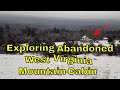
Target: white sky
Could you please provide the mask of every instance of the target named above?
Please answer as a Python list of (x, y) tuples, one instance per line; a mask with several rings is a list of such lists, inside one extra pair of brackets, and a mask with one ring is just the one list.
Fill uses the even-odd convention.
[(0, 11), (0, 15), (3, 14), (10, 14), (15, 15), (26, 16), (30, 16), (45, 17), (54, 17), (69, 18), (73, 18), (80, 19), (78, 18), (83, 19), (118, 19), (116, 20), (120, 19), (120, 11)]

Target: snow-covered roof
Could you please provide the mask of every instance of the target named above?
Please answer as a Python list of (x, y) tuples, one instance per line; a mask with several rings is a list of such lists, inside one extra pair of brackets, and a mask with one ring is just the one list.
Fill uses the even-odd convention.
[(86, 38), (88, 36), (84, 36), (81, 38)]
[(103, 37), (103, 40), (108, 40), (108, 38), (107, 37)]
[(56, 47), (57, 46), (62, 45), (66, 42), (55, 42)]

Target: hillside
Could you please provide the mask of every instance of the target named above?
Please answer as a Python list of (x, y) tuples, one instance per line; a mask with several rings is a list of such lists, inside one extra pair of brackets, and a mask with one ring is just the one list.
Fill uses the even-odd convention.
[[(120, 62), (120, 57), (112, 56), (106, 56), (108, 55), (100, 56), (95, 56), (91, 54), (83, 55), (85, 54), (78, 55), (78, 57), (82, 57), (86, 56), (92, 59), (93, 60), (93, 64), (92, 66), (88, 65), (89, 66), (85, 65), (81, 65), (77, 64), (71, 65), (67, 65), (66, 63), (58, 62), (53, 61), (53, 58), (50, 59), (51, 63), (49, 64), (34, 64), (36, 63), (30, 64), (26, 64), (25, 61), (24, 56), (28, 56), (33, 54), (17, 55), (12, 55), (0, 54), (0, 78), (3, 79), (66, 79), (64, 78), (69, 79), (119, 79), (120, 77), (120, 64), (119, 66)], [(90, 67), (98, 69), (97, 70), (97, 75), (92, 75), (94, 76), (90, 75), (91, 76), (85, 75), (68, 75), (68, 74), (64, 76), (63, 75), (59, 76), (61, 75), (25, 75), (21, 76), (23, 75), (18, 75), (18, 67), (26, 67), (32, 69), (37, 69), (51, 67), (49, 68), (54, 68), (58, 67), (67, 69), (67, 68), (71, 67), (78, 68), (84, 67), (82, 66), (86, 67)], [(41, 55), (38, 56), (41, 57)]]

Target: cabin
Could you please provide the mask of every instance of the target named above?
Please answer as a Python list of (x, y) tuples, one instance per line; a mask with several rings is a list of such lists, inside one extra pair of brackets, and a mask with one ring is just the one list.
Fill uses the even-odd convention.
[(80, 41), (85, 43), (92, 42), (94, 41), (87, 36), (85, 34), (82, 38), (81, 40), (80, 38)]

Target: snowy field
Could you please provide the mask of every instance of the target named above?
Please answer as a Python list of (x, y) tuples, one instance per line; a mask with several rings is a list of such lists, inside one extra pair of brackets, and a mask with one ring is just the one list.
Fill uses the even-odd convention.
[[(95, 56), (91, 54), (87, 54), (86, 56), (87, 58), (91, 58), (93, 61), (93, 65), (73, 64), (75, 65), (67, 65), (67, 63), (57, 62), (54, 61), (52, 57), (50, 60), (51, 60), (50, 62), (52, 63), (48, 64), (27, 64), (26, 65), (24, 56), (27, 56), (32, 55), (27, 53), (28, 54), (20, 55), (12, 55), (0, 54), (0, 78), (3, 79), (120, 79), (120, 57), (118, 56), (109, 56), (105, 55), (101, 56)], [(60, 75), (62, 76), (58, 75), (18, 75), (18, 67), (25, 67), (34, 69), (35, 68), (39, 69), (44, 68), (51, 67), (49, 68), (54, 68), (59, 67), (64, 68), (66, 69), (70, 67), (79, 68), (84, 67), (82, 66), (86, 67), (90, 66), (91, 67), (97, 69), (97, 75), (90, 75), (92, 76), (86, 75)], [(83, 57), (86, 55), (82, 54), (80, 55), (77, 56), (79, 57)], [(36, 56), (35, 54), (34, 56)], [(39, 57), (41, 57), (40, 55)]]

